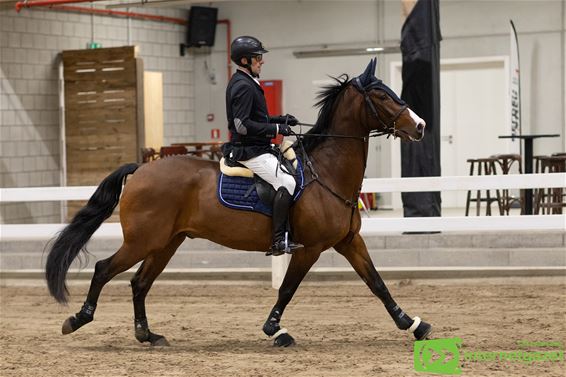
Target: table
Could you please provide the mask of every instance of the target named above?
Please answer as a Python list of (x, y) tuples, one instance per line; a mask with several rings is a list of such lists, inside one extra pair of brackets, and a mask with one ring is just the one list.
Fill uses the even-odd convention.
[[(537, 138), (542, 138), (559, 137), (559, 134), (532, 134), (530, 135), (503, 135), (498, 137), (500, 138), (523, 139), (525, 143), (524, 146), (524, 161), (523, 165), (525, 174), (533, 174), (533, 140)], [(532, 192), (532, 188), (527, 188), (529, 189), (525, 189), (525, 215), (533, 215), (532, 207), (533, 203)]]
[(215, 157), (219, 160), (221, 156), (220, 148), (226, 141), (215, 141), (213, 142), (197, 142), (175, 143), (170, 144), (173, 146), (178, 146), (193, 147), (195, 151), (187, 151), (191, 154), (193, 154), (199, 157), (203, 157), (203, 153), (208, 153), (210, 158)]

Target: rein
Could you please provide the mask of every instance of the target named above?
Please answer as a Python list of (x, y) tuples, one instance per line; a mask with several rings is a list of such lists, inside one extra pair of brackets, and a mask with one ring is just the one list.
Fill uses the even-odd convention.
[[(370, 130), (368, 136), (359, 136), (328, 134), (315, 134), (311, 133), (299, 134), (293, 132), (292, 134), (297, 137), (297, 142), (301, 150), (304, 159), (311, 172), (312, 180), (305, 184), (304, 187), (315, 181), (334, 196), (344, 202), (345, 205), (352, 208), (352, 217), (353, 219), (354, 210), (357, 206), (361, 190), (361, 185), (356, 196), (351, 200), (345, 198), (336, 192), (319, 179), (319, 175), (315, 171), (313, 164), (305, 150), (304, 146), (301, 138), (308, 137), (343, 138), (361, 140), (364, 144), (364, 155), (363, 162), (365, 171), (367, 164), (367, 154), (365, 144), (368, 143), (370, 137), (376, 137), (385, 135), (389, 138), (391, 136), (396, 137), (396, 121), (400, 116), (408, 107), (405, 103), (391, 119), (390, 124), (385, 123), (379, 115), (374, 103), (370, 98), (367, 89), (361, 83), (359, 77), (353, 80), (353, 85), (364, 97), (365, 102), (367, 106), (371, 111), (374, 116), (383, 126), (383, 130)], [(313, 127), (316, 125), (305, 123), (297, 123), (297, 125)]]
[[(303, 185), (303, 189), (312, 182), (316, 182), (323, 188), (335, 197), (344, 202), (346, 206), (351, 208), (350, 227), (347, 238), (350, 243), (354, 234), (351, 230), (354, 216), (358, 203), (361, 191), (361, 184), (355, 196), (352, 200), (343, 197), (319, 179), (319, 175), (315, 172), (314, 166), (305, 149), (301, 137), (297, 137), (297, 143), (299, 144), (303, 158), (311, 173), (312, 180)], [(363, 162), (364, 166), (363, 170), (365, 171), (367, 162), (366, 145), (369, 141), (369, 137), (356, 137), (344, 135), (330, 135), (320, 134), (319, 137), (337, 137), (352, 138), (364, 141), (364, 149), (363, 147), (364, 155)], [(303, 135), (295, 135), (299, 136)]]
[[(344, 202), (345, 205), (354, 209), (357, 205), (360, 192), (359, 190), (356, 197), (351, 200), (345, 198), (336, 192), (322, 181), (321, 181), (317, 172), (315, 171), (314, 166), (307, 153), (302, 142), (302, 137), (306, 134), (294, 134), (294, 136), (297, 136), (297, 142), (300, 148), (303, 158), (311, 173), (312, 180), (303, 185), (303, 188), (314, 182), (316, 182), (322, 187), (334, 196)], [(329, 135), (321, 134), (315, 136), (324, 137), (337, 137), (352, 138), (356, 139), (363, 140), (364, 144), (368, 141), (368, 137), (355, 137), (353, 136), (349, 137), (345, 135)], [(365, 169), (367, 156), (364, 147), (364, 171)], [(310, 134), (314, 136), (314, 134)]]

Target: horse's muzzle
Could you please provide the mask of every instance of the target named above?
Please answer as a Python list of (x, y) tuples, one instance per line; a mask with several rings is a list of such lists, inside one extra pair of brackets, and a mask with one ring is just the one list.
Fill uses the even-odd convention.
[(426, 124), (423, 120), (422, 122), (419, 122), (416, 126), (419, 137), (413, 140), (417, 141), (421, 141), (424, 137), (425, 132)]

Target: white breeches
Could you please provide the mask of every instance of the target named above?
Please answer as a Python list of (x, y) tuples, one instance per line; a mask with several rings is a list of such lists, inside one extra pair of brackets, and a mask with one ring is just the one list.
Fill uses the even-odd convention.
[(264, 180), (273, 186), (276, 191), (281, 187), (285, 187), (291, 196), (293, 195), (296, 183), (294, 177), (283, 171), (280, 167), (277, 170), (278, 164), (278, 159), (272, 154), (266, 153), (245, 161), (238, 161), (252, 171)]

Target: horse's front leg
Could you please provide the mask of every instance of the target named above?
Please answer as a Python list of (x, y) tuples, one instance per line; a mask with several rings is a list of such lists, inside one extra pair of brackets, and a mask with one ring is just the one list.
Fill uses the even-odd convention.
[(287, 271), (279, 291), (277, 302), (271, 311), (263, 327), (264, 333), (270, 337), (274, 337), (274, 346), (287, 347), (294, 344), (294, 340), (292, 336), (288, 334), (286, 329), (280, 327), (280, 321), (287, 304), (289, 303), (301, 282), (314, 263), (319, 259), (321, 249), (306, 248), (296, 252), (292, 257)]
[(352, 238), (351, 242), (343, 241), (333, 247), (345, 257), (374, 294), (382, 301), (386, 309), (399, 329), (408, 331), (414, 334), (415, 338), (419, 340), (425, 339), (432, 332), (432, 326), (416, 317), (412, 319), (406, 314), (392, 298), (385, 284), (375, 268), (362, 238), (358, 233)]

